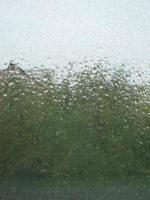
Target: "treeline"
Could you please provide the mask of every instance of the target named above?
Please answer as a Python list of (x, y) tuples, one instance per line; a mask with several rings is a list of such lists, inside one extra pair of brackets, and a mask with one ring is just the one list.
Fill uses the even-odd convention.
[(94, 68), (87, 68), (77, 73), (72, 73), (68, 70), (68, 74), (62, 81), (56, 81), (55, 76), (48, 71), (41, 73), (41, 79), (34, 82), (28, 81), (18, 76), (7, 76), (0, 84), (0, 176), (44, 176), (52, 178), (73, 179), (80, 180), (123, 179), (127, 179), (131, 177), (150, 177), (150, 87), (148, 83), (144, 85), (131, 81), (131, 74), (122, 69), (115, 70), (111, 73), (98, 63)]

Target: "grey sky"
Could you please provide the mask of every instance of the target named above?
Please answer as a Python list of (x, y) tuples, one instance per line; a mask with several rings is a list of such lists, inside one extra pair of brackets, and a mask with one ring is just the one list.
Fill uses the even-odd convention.
[[(71, 60), (79, 60), (86, 56), (89, 58), (96, 57), (107, 57), (111, 60), (118, 62), (135, 62), (140, 64), (144, 62), (145, 64), (150, 63), (150, 0), (0, 0), (0, 64), (9, 61), (10, 59), (14, 59), (20, 62), (30, 63), (36, 65), (43, 64), (47, 64), (52, 62), (59, 63)], [(21, 61), (21, 58), (26, 59), (30, 61)]]

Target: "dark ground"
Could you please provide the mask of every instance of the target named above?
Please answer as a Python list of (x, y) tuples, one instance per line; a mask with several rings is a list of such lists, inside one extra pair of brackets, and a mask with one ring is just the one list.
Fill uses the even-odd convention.
[(8, 179), (1, 179), (0, 184), (0, 200), (57, 200), (150, 200), (150, 183), (145, 183), (138, 181), (127, 183), (107, 182), (100, 183), (86, 182), (76, 182), (72, 183), (68, 181), (57, 181), (52, 182), (45, 179), (35, 178), (18, 179), (14, 178), (15, 179), (6, 178)]

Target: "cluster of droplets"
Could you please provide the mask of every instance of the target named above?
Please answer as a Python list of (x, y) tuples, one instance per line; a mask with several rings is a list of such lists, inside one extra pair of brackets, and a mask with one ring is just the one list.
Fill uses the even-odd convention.
[[(65, 75), (57, 75), (54, 70), (42, 69), (31, 70), (24, 75), (9, 73), (4, 79), (0, 81), (0, 112), (0, 119), (4, 125), (7, 121), (11, 121), (15, 120), (22, 125), (24, 129), (36, 138), (40, 138), (39, 143), (40, 149), (47, 145), (48, 152), (41, 159), (47, 158), (51, 151), (59, 156), (61, 154), (60, 147), (66, 157), (62, 160), (63, 166), (67, 171), (66, 163), (69, 163), (69, 158), (74, 164), (72, 152), (82, 151), (84, 146), (86, 151), (91, 153), (88, 158), (93, 163), (97, 163), (93, 160), (93, 151), (96, 160), (100, 164), (100, 158), (108, 157), (107, 168), (109, 168), (108, 162), (117, 162), (119, 158), (123, 163), (126, 155), (132, 166), (133, 156), (137, 157), (136, 164), (140, 161), (145, 169), (149, 167), (147, 158), (144, 154), (150, 147), (150, 138), (149, 134), (150, 124), (150, 86), (148, 82), (137, 82), (131, 80), (133, 76), (130, 71), (125, 70), (122, 66), (116, 70), (109, 65), (109, 68), (102, 63), (94, 63), (92, 67), (87, 64), (78, 71), (73, 68), (77, 65), (75, 64), (69, 64), (69, 68), (65, 70)], [(40, 129), (41, 133), (36, 134)], [(132, 168), (129, 163), (130, 171)], [(128, 148), (128, 154), (125, 152)], [(47, 159), (53, 159), (52, 156)], [(15, 126), (14, 131), (17, 131)], [(105, 168), (102, 163), (102, 168)], [(4, 129), (6, 127), (0, 127)], [(70, 162), (70, 168), (72, 166)], [(77, 147), (73, 144), (75, 143)], [(83, 160), (87, 157), (85, 156)]]

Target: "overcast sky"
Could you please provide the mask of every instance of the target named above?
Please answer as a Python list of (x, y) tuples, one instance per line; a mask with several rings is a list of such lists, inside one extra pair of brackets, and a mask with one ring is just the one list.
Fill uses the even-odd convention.
[(7, 62), (11, 59), (15, 59), (16, 61), (25, 62), (20, 59), (26, 59), (25, 63), (30, 63), (36, 65), (51, 63), (51, 62), (60, 63), (71, 60), (79, 60), (86, 56), (88, 58), (107, 57), (111, 60), (118, 62), (142, 63), (146, 64), (150, 63), (150, 0), (0, 0), (0, 64)]

